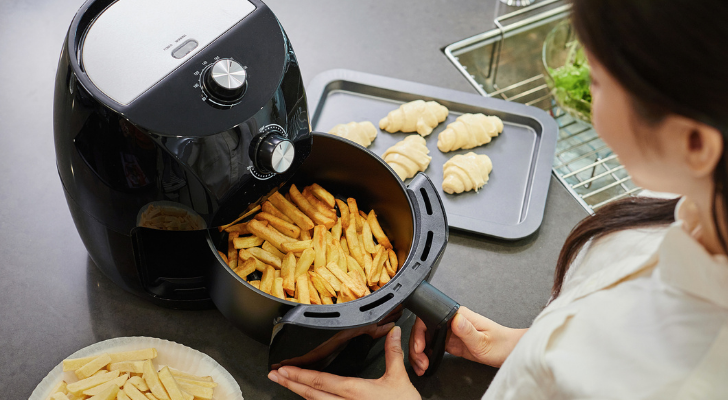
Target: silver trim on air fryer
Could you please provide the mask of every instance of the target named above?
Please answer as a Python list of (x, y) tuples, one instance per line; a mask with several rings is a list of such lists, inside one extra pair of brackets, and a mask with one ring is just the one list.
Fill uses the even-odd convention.
[[(142, 94), (255, 10), (255, 6), (248, 1), (230, 0), (161, 0), (152, 2), (144, 0), (120, 0), (108, 7), (94, 22), (88, 30), (81, 51), (81, 57), (88, 77), (99, 90), (121, 105), (127, 105)], [(199, 44), (182, 58), (176, 58), (171, 54), (183, 41), (194, 39)], [(188, 9), (196, 9), (200, 12), (189, 13)]]

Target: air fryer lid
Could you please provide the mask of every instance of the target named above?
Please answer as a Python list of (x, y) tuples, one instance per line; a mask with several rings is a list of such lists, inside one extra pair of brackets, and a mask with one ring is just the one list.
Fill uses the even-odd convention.
[(102, 92), (122, 105), (126, 105), (174, 70), (253, 11), (256, 7), (246, 0), (176, 0), (170, 1), (120, 0), (108, 7), (89, 28), (82, 49), (82, 61), (89, 78)]

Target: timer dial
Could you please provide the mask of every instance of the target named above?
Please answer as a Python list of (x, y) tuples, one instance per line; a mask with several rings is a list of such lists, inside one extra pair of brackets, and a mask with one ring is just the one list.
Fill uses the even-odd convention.
[(234, 103), (241, 99), (245, 92), (247, 82), (247, 71), (237, 62), (230, 59), (219, 59), (204, 71), (203, 82), (203, 87), (208, 95), (218, 101), (229, 104)]

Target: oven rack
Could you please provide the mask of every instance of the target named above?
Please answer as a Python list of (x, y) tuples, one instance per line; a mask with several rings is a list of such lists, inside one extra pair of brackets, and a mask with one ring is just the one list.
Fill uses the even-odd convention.
[[(527, 62), (540, 64), (540, 49), (532, 49), (530, 58), (521, 51), (513, 50), (514, 46), (526, 44), (543, 43), (550, 26), (568, 18), (570, 7), (564, 0), (547, 0), (494, 19), (496, 29), (465, 39), (447, 46), (444, 51), (448, 58), (481, 95), (500, 98), (542, 108), (552, 114), (559, 127), (559, 136), (553, 166), (554, 174), (586, 210), (591, 213), (608, 203), (625, 197), (639, 194), (641, 188), (635, 185), (613, 152), (598, 136), (591, 125), (572, 117), (557, 106), (548, 88), (544, 75), (535, 71), (532, 65), (524, 66)], [(504, 59), (510, 59), (509, 70), (515, 65), (525, 70), (519, 77), (515, 74), (499, 80), (498, 70)], [(505, 20), (519, 19), (508, 25), (504, 25)], [(536, 15), (528, 16), (538, 11)]]

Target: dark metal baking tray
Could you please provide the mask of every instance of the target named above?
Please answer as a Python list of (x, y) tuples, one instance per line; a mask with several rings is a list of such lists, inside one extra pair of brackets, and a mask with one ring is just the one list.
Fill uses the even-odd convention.
[[(378, 121), (403, 103), (419, 99), (434, 100), (447, 107), (450, 112), (446, 121), (442, 122), (426, 139), (432, 161), (425, 172), (440, 190), (440, 194), (446, 209), (448, 222), (451, 228), (499, 238), (514, 240), (528, 236), (536, 231), (542, 222), (558, 131), (557, 123), (545, 112), (535, 107), (427, 85), (349, 70), (336, 69), (324, 72), (315, 77), (307, 87), (312, 127), (315, 131), (328, 132), (335, 124), (369, 120), (378, 128)], [(437, 147), (437, 136), (446, 126), (463, 113), (480, 113), (499, 116), (504, 122), (504, 131), (488, 144), (472, 149), (441, 153)], [(470, 152), (489, 155), (494, 166), (487, 184), (477, 192), (472, 191), (456, 195), (446, 194), (441, 188), (443, 177), (443, 164), (454, 155)], [(390, 133), (378, 129), (378, 136), (368, 149), (380, 156), (391, 146), (413, 133)]]

